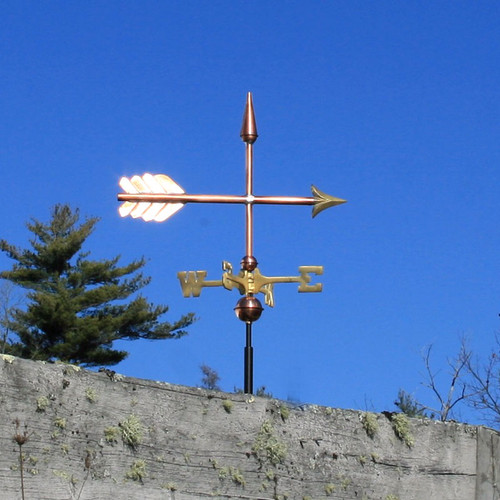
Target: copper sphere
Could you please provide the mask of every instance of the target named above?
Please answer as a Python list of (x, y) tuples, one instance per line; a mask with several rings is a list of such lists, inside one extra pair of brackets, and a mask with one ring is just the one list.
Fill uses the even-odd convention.
[(247, 323), (251, 323), (259, 319), (262, 313), (263, 308), (259, 300), (253, 296), (250, 295), (243, 297), (238, 301), (234, 310), (238, 319)]
[(241, 262), (242, 269), (250, 272), (254, 271), (257, 267), (258, 263), (255, 257), (253, 256), (245, 255), (247, 256), (244, 256)]

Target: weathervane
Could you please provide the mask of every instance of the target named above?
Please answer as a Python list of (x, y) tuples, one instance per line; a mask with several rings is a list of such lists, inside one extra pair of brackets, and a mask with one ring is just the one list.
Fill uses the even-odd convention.
[(299, 266), (299, 276), (272, 277), (264, 276), (259, 270), (257, 261), (253, 253), (253, 206), (260, 204), (285, 205), (313, 205), (312, 216), (330, 207), (345, 203), (346, 200), (330, 196), (312, 186), (312, 197), (266, 196), (253, 195), (253, 145), (258, 137), (251, 93), (249, 91), (240, 135), (246, 146), (246, 195), (226, 195), (188, 194), (168, 176), (161, 174), (153, 175), (146, 173), (141, 177), (136, 175), (131, 178), (122, 177), (119, 184), (125, 192), (118, 194), (118, 200), (124, 202), (119, 209), (121, 217), (130, 216), (148, 221), (164, 221), (178, 211), (187, 203), (217, 203), (244, 204), (246, 212), (246, 253), (241, 262), (241, 268), (238, 274), (233, 274), (233, 265), (225, 260), (222, 265), (223, 271), (222, 280), (206, 280), (207, 271), (185, 271), (177, 273), (184, 297), (199, 297), (202, 288), (221, 286), (228, 290), (237, 289), (243, 297), (238, 301), (234, 310), (238, 318), (246, 323), (246, 343), (244, 355), (244, 393), (253, 393), (253, 366), (252, 323), (260, 318), (263, 308), (256, 295), (262, 292), (267, 306), (274, 307), (274, 283), (299, 283), (298, 292), (322, 292), (322, 283), (311, 284), (311, 275), (322, 275), (323, 266)]

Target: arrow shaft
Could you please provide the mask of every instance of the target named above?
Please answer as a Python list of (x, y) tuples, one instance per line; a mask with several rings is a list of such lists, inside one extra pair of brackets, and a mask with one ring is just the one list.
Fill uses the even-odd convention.
[(255, 196), (254, 203), (257, 204), (283, 205), (314, 205), (318, 200), (312, 197), (304, 197), (282, 196)]
[(214, 203), (237, 204), (250, 204), (287, 205), (313, 205), (320, 201), (313, 197), (272, 196), (219, 195), (201, 194), (189, 194), (185, 193), (181, 194), (145, 193), (119, 193), (117, 196), (118, 201), (161, 203)]

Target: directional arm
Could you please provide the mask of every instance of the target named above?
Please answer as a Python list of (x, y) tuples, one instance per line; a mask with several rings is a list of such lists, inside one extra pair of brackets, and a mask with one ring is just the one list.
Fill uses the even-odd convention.
[(300, 292), (322, 292), (322, 284), (318, 283), (313, 285), (309, 285), (312, 277), (308, 274), (323, 275), (323, 266), (300, 266), (299, 269), (300, 276), (272, 277), (268, 277), (261, 274), (259, 268), (255, 269), (254, 278), (254, 287), (256, 291), (255, 293), (261, 291), (262, 287), (268, 284), (283, 283), (301, 283), (297, 290)]
[(323, 266), (299, 266), (299, 276), (263, 276), (257, 267), (253, 272), (241, 270), (236, 276), (232, 271), (232, 265), (224, 260), (223, 265), (224, 272), (221, 280), (206, 280), (207, 271), (187, 271), (176, 273), (182, 287), (183, 297), (199, 297), (201, 293), (202, 288), (209, 287), (217, 287), (222, 286), (228, 290), (237, 289), (241, 295), (255, 295), (259, 293), (264, 293), (266, 304), (272, 307), (274, 306), (274, 284), (281, 283), (299, 283), (298, 291), (306, 293), (309, 292), (322, 292), (322, 284), (318, 283), (310, 284), (312, 279), (310, 274), (319, 275), (323, 275)]
[(201, 289), (205, 287), (215, 287), (222, 286), (222, 280), (215, 280), (209, 281), (205, 280), (208, 271), (184, 271), (182, 272), (178, 272), (177, 275), (181, 285), (183, 296), (187, 298), (190, 297), (199, 297), (201, 293)]

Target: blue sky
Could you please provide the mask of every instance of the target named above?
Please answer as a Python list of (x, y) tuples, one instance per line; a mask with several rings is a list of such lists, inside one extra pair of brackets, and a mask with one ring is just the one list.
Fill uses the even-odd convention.
[[(222, 259), (237, 265), (244, 253), (244, 210), (242, 206), (188, 205), (162, 225), (118, 217), (119, 177), (147, 172), (168, 174), (189, 193), (244, 194), (244, 145), (238, 136), (247, 92), (252, 91), (259, 134), (255, 147), (255, 194), (309, 196), (311, 183), (330, 194), (349, 200), (311, 220), (310, 207), (255, 207), (255, 254), (264, 275), (294, 275), (299, 265), (324, 265), (323, 294), (298, 294), (295, 285), (276, 285), (274, 309), (266, 309), (254, 327), (255, 386), (265, 385), (276, 397), (345, 408), (391, 409), (400, 386), (431, 405), (430, 395), (422, 386), (421, 349), (432, 343), (435, 366), (443, 369), (439, 381), (446, 388), (446, 358), (457, 353), (460, 335), (466, 335), (477, 354), (487, 355), (499, 330), (500, 294), (499, 168), (500, 152), (500, 5), (496, 2), (244, 2), (236, 1), (138, 2), (41, 2), (5, 1), (0, 8), (0, 166), (3, 204), (0, 213), (0, 237), (20, 246), (28, 245), (29, 233), (23, 224), (32, 216), (47, 221), (51, 206), (64, 201), (102, 219), (87, 246), (95, 259), (121, 254), (123, 264), (144, 254), (148, 259), (146, 271), (154, 279), (144, 293), (150, 300), (169, 304), (172, 319), (192, 310), (200, 319), (182, 341), (126, 343), (131, 356), (115, 369), (128, 375), (188, 385), (200, 384), (200, 363), (218, 370), (224, 390), (242, 387), (244, 327), (232, 310), (240, 295), (221, 289), (204, 289), (200, 298), (183, 299), (176, 275), (177, 271), (205, 269), (210, 279), (220, 279)], [(12, 263), (2, 254), (0, 268), (7, 269)]]

